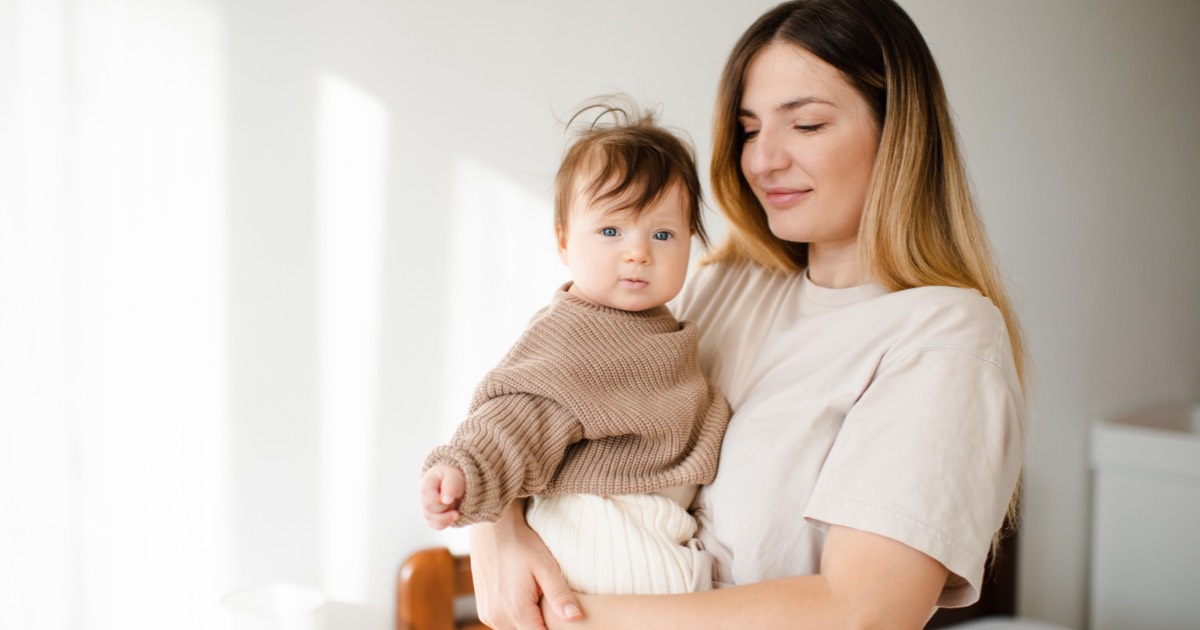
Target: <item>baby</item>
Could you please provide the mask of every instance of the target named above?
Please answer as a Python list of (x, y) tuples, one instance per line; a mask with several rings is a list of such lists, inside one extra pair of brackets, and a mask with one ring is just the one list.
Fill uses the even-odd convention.
[(664, 305), (680, 292), (688, 269), (692, 236), (708, 245), (701, 218), (700, 185), (690, 147), (646, 114), (608, 104), (587, 106), (574, 116), (597, 110), (600, 115), (570, 144), (555, 181), (555, 224), (558, 252), (573, 280), (556, 291), (550, 305), (538, 313), (517, 343), (476, 389), (468, 415), (451, 440), (428, 456), (419, 489), (423, 517), (434, 528), (496, 520), (512, 500), (529, 496), (525, 517), (559, 562), (569, 586), (580, 592), (602, 594), (657, 594), (711, 589), (711, 559), (694, 538), (696, 524), (688, 510), (698, 486), (715, 478), (720, 446), (731, 411), (725, 399), (706, 379), (697, 362), (697, 327), (675, 319)]

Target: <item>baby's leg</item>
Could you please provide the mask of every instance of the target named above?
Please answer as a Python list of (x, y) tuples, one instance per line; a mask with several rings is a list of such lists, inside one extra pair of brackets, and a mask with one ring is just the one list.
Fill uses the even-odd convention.
[(575, 591), (598, 594), (657, 594), (690, 592), (711, 589), (712, 559), (695, 541), (696, 523), (693, 517), (676, 502), (660, 495), (625, 495), (613, 497), (574, 494), (547, 498), (532, 498), (528, 503), (526, 518), (529, 524), (541, 537), (558, 561), (568, 583)]

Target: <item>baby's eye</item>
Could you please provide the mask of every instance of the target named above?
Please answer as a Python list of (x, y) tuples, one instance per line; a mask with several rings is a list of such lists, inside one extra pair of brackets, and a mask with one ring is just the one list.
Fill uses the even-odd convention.
[(663, 230), (655, 233), (653, 236), (654, 240), (665, 241), (671, 239), (674, 235), (668, 231)]
[(609, 237), (613, 237), (618, 236), (618, 229), (611, 227), (606, 227), (599, 231), (604, 236)]

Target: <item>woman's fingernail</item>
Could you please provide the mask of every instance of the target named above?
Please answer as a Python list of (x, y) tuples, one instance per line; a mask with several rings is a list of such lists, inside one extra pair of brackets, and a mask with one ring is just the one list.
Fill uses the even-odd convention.
[(581, 616), (581, 612), (577, 605), (572, 603), (564, 606), (563, 613), (565, 618), (573, 618)]

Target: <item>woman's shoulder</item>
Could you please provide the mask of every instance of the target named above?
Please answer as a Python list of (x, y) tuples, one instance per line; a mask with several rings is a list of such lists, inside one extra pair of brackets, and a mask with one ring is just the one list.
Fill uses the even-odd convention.
[(940, 348), (958, 350), (974, 354), (991, 363), (1005, 363), (1004, 357), (1009, 351), (1008, 337), (1003, 315), (990, 300), (975, 289), (945, 286), (926, 286), (896, 291), (885, 296), (885, 309), (902, 329), (900, 344), (913, 348)]
[(993, 303), (976, 289), (946, 286), (925, 286), (896, 291), (889, 294), (889, 298), (899, 306), (915, 316), (937, 320), (967, 320), (985, 323), (989, 322), (1003, 324), (1003, 317)]
[(717, 307), (737, 309), (753, 308), (757, 305), (771, 302), (770, 297), (794, 290), (799, 286), (802, 274), (791, 274), (770, 270), (751, 262), (722, 262), (703, 263), (693, 270), (683, 290), (673, 304), (672, 309), (680, 319), (699, 319), (698, 312)]
[(755, 279), (768, 273), (761, 266), (746, 262), (726, 261), (719, 262), (702, 262), (693, 268), (687, 284), (687, 289), (694, 291), (699, 291), (716, 287), (727, 284), (736, 285), (747, 280)]

